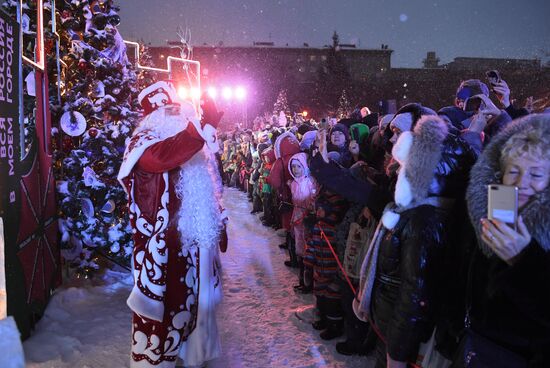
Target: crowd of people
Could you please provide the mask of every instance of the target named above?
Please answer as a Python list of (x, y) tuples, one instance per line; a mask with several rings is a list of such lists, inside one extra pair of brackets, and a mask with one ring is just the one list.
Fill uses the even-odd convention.
[[(221, 134), (218, 158), (223, 184), (245, 191), (251, 204), (251, 213), (259, 213), (262, 224), (286, 232), (285, 241), (279, 246), (288, 250), (289, 258), (284, 265), (300, 269), (294, 288), (299, 293), (314, 293), (318, 318), (312, 323), (322, 339), (329, 340), (345, 335), (346, 339), (335, 346), (340, 354), (376, 355), (377, 367), (405, 367), (414, 364), (424, 367), (472, 366), (477, 367), (550, 367), (550, 113), (533, 113), (529, 103), (524, 109), (510, 105), (510, 90), (505, 81), (500, 80), (488, 86), (478, 79), (461, 82), (452, 105), (435, 110), (419, 103), (406, 104), (394, 114), (377, 116), (361, 105), (346, 118), (336, 121), (305, 121), (283, 127), (265, 124), (253, 130), (238, 130)], [(488, 187), (491, 183), (517, 187), (517, 215), (506, 221), (488, 215)]]

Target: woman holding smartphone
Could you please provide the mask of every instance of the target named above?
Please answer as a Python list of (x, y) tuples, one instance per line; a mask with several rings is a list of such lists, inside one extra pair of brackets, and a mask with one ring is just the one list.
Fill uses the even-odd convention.
[[(469, 285), (467, 298), (469, 302), (469, 319), (472, 331), (525, 360), (525, 367), (550, 367), (550, 139), (550, 115), (530, 115), (512, 123), (491, 141), (472, 170), (467, 195), (470, 218), (478, 236), (478, 247), (474, 250), (469, 269)], [(490, 183), (518, 187), (518, 216), (516, 226), (499, 221), (487, 219), (487, 187)], [(494, 356), (494, 367), (503, 367), (502, 363)]]

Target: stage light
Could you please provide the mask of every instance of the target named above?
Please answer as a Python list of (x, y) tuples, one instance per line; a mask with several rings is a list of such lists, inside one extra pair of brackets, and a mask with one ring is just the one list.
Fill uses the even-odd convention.
[(304, 110), (302, 113), (302, 114), (305, 119), (308, 115), (308, 112)]
[(193, 99), (199, 99), (201, 95), (200, 90), (198, 88), (194, 87), (191, 90), (191, 95)]
[(182, 99), (187, 99), (189, 94), (188, 95), (188, 90), (184, 87), (179, 87), (178, 90), (178, 96)]
[(208, 89), (208, 94), (212, 99), (216, 99), (217, 95), (217, 91), (216, 88), (212, 87), (211, 87), (209, 88)]
[(245, 99), (246, 95), (246, 91), (244, 87), (240, 86), (238, 86), (235, 90), (235, 97), (239, 100), (241, 101)]
[(233, 91), (228, 87), (224, 87), (222, 91), (222, 95), (224, 99), (229, 100), (233, 97)]

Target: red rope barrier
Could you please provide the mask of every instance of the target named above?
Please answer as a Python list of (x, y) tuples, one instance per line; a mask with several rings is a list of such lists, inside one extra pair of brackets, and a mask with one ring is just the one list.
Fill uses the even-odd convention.
[[(323, 238), (329, 247), (336, 261), (346, 280), (354, 295), (357, 301), (357, 293), (351, 282), (338, 257), (332, 245), (323, 230), (319, 223), (317, 223), (317, 227), (318, 226), (321, 233), (321, 237)], [(380, 340), (385, 344), (385, 339), (373, 321), (369, 318), (369, 323)]]
[(326, 236), (322, 228), (318, 222), (317, 224), (321, 232), (321, 236), (325, 241), (329, 247), (339, 267), (342, 272), (356, 299), (357, 299), (357, 293), (347, 274), (342, 265), (332, 245)]

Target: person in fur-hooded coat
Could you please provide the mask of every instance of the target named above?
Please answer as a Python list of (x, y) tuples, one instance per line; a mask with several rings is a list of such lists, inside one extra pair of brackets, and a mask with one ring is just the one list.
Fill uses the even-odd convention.
[[(452, 222), (450, 213), (456, 199), (464, 196), (469, 168), (474, 164), (475, 156), (469, 150), (468, 145), (457, 136), (450, 134), (447, 124), (440, 118), (434, 115), (425, 115), (420, 111), (430, 112), (417, 106), (409, 117), (410, 124), (406, 130), (402, 127), (391, 154), (400, 165), (395, 191), (395, 204), (388, 205), (377, 228), (362, 266), (358, 302), (354, 302), (354, 310), (359, 319), (370, 321), (386, 343), (379, 343), (377, 347), (377, 367), (386, 367), (386, 359), (396, 366), (405, 366), (407, 362), (415, 362), (420, 344), (429, 340), (433, 332), (440, 302), (440, 294), (446, 285), (445, 255), (449, 247), (448, 237)], [(403, 123), (408, 119), (398, 113), (396, 117)]]
[(288, 163), (293, 155), (300, 152), (299, 140), (290, 132), (285, 132), (277, 137), (275, 141), (274, 150), (276, 159), (272, 167), (267, 181), (277, 192), (279, 200), (284, 204), (281, 209), (281, 219), (282, 227), (288, 231), (290, 228), (290, 224), (292, 213), (290, 204), (292, 200), (290, 189), (287, 184), (289, 180), (292, 180), (292, 176), (289, 170)]
[(225, 226), (226, 217), (221, 207), (221, 187), (213, 154), (219, 146), (215, 136), (215, 130), (221, 115), (210, 100), (203, 107), (202, 121), (197, 116), (193, 105), (179, 100), (173, 88), (168, 82), (157, 82), (140, 93), (140, 102), (147, 114), (135, 130), (126, 148), (118, 178), (128, 194), (128, 206), (134, 244), (132, 265), (134, 282), (127, 304), (133, 312), (131, 360), (130, 368), (154, 367), (171, 368), (175, 366), (178, 355), (189, 365), (199, 365), (220, 355), (220, 343), (215, 320), (215, 309), (221, 300), (221, 279), (218, 246), (223, 247), (227, 241)]
[[(472, 170), (470, 183), (467, 192), (467, 202), (471, 220), (478, 236), (477, 247), (471, 264), (472, 282), (470, 319), (472, 328), (475, 332), (524, 357), (528, 362), (529, 367), (550, 367), (550, 142), (550, 115), (531, 115), (514, 122), (494, 138), (484, 151)], [(516, 231), (505, 223), (487, 220), (488, 184), (501, 184), (517, 186), (519, 190), (519, 219)]]

